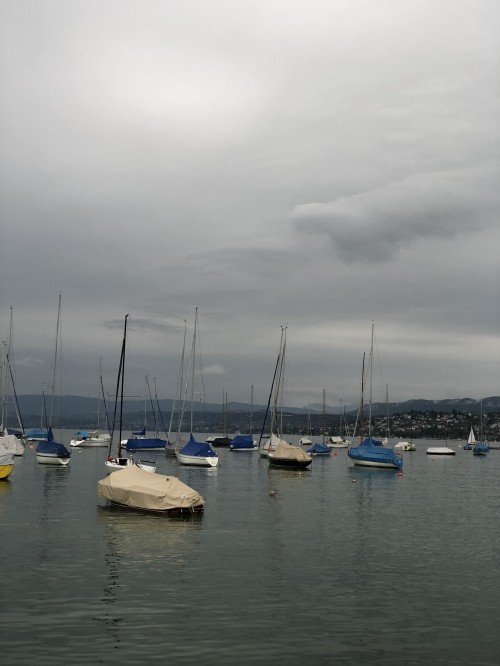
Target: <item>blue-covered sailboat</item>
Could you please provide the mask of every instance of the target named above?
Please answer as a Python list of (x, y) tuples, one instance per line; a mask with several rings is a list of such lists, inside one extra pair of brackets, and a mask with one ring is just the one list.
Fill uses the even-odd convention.
[(49, 426), (47, 440), (39, 442), (36, 449), (36, 458), (38, 463), (57, 465), (67, 465), (70, 461), (70, 451), (61, 443), (55, 442), (51, 426), (50, 428)]
[[(175, 447), (175, 454), (177, 459), (180, 464), (192, 466), (211, 467), (216, 467), (218, 464), (218, 454), (211, 446), (209, 442), (200, 442), (196, 441), (193, 435), (193, 418), (194, 396), (196, 345), (198, 330), (197, 322), (198, 320), (197, 314), (198, 310), (196, 307), (195, 312), (194, 330), (193, 334), (191, 358), (191, 412), (190, 437), (187, 443), (182, 447)], [(179, 429), (182, 421), (182, 415), (179, 424)]]
[(251, 434), (245, 435), (237, 435), (230, 440), (229, 447), (229, 451), (254, 451), (258, 449), (255, 443)]
[[(382, 442), (373, 438), (371, 432), (371, 413), (372, 397), (371, 393), (372, 377), (373, 355), (373, 339), (374, 327), (372, 323), (370, 362), (370, 407), (368, 425), (368, 436), (365, 438), (361, 437), (361, 443), (357, 446), (350, 446), (348, 450), (348, 456), (356, 466), (375, 467), (380, 468), (397, 469), (401, 470), (403, 466), (403, 459), (401, 453), (389, 448), (382, 446)], [(364, 373), (364, 358), (363, 356), (362, 377), (362, 383), (360, 413), (361, 420), (363, 418)]]
[(165, 450), (167, 444), (167, 440), (162, 439), (157, 436), (155, 437), (146, 437), (146, 430), (144, 426), (140, 431), (132, 431), (132, 437), (125, 440), (125, 449), (132, 452), (141, 451)]
[[(36, 448), (36, 458), (38, 463), (42, 464), (61, 465), (66, 466), (70, 461), (71, 452), (62, 444), (55, 441), (52, 430), (52, 404), (54, 400), (54, 396), (56, 379), (56, 369), (61, 333), (60, 329), (61, 309), (61, 294), (59, 294), (55, 348), (53, 365), (52, 388), (52, 401), (50, 411), (50, 419), (47, 419), (47, 414), (45, 414), (45, 420), (49, 425), (47, 431), (47, 439), (44, 441), (39, 441)], [(45, 409), (45, 396), (44, 398), (44, 411)]]
[(179, 462), (180, 463), (185, 465), (209, 467), (216, 467), (218, 463), (218, 453), (206, 442), (197, 442), (191, 432), (190, 438), (184, 447), (176, 451), (176, 456)]
[(362, 441), (357, 447), (351, 447), (348, 451), (348, 455), (355, 465), (395, 469), (402, 469), (403, 465), (403, 459), (400, 453), (390, 448), (383, 447), (379, 441), (369, 436)]
[(475, 445), (472, 450), (473, 451), (473, 455), (486, 455), (490, 449), (490, 447), (484, 442), (478, 441)]
[(306, 450), (307, 453), (314, 456), (326, 456), (331, 455), (331, 448), (323, 442), (316, 442), (311, 447)]

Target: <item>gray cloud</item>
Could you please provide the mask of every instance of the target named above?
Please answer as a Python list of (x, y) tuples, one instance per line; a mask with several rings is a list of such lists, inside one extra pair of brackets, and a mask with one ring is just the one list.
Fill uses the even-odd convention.
[(415, 174), (399, 182), (361, 194), (341, 198), (333, 202), (304, 204), (295, 207), (291, 217), (297, 228), (304, 233), (326, 236), (336, 248), (339, 258), (344, 262), (375, 263), (391, 261), (401, 248), (408, 247), (421, 239), (444, 238), (451, 241), (458, 235), (475, 233), (497, 225), (500, 205), (500, 190), (495, 186), (500, 180), (499, 164), (495, 163), (476, 168), (426, 174)]

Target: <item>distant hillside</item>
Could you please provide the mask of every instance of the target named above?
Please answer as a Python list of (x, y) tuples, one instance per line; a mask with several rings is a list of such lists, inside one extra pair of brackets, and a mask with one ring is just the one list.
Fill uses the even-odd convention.
[[(481, 408), (481, 401), (464, 398), (437, 400), (415, 399), (403, 402), (383, 403), (375, 403), (372, 407), (373, 415), (407, 413), (413, 410), (422, 412), (431, 411), (452, 413), (454, 411), (470, 414), (479, 415)], [(64, 414), (65, 421), (86, 422), (88, 427), (97, 422), (98, 400), (94, 398), (67, 395), (58, 400), (58, 411)], [(23, 395), (18, 397), (22, 417), (28, 427), (40, 425), (43, 398), (39, 395)], [(129, 417), (133, 415), (138, 424), (142, 423), (140, 414), (144, 415), (144, 400), (124, 400), (123, 411)], [(305, 415), (309, 412), (317, 417), (323, 413), (323, 404), (315, 404), (300, 408), (285, 407), (284, 411), (288, 414)], [(500, 412), (500, 396), (482, 398), (483, 413)], [(229, 402), (227, 406), (227, 414), (248, 414), (251, 409), (250, 403)], [(221, 405), (216, 403), (199, 404), (196, 410), (197, 414), (221, 414)], [(158, 400), (164, 418), (169, 417), (173, 401), (169, 399)], [(329, 415), (339, 414), (340, 408), (327, 405), (324, 412)], [(266, 405), (253, 405), (253, 411), (256, 416), (265, 412)], [(346, 412), (352, 414), (357, 411), (357, 406), (346, 406)], [(114, 403), (108, 401), (107, 408), (111, 419)], [(100, 408), (101, 422), (104, 422), (104, 408), (101, 401)], [(151, 405), (147, 402), (147, 411), (151, 412)], [(11, 415), (8, 421), (13, 422)], [(9, 413), (13, 413), (12, 406)]]

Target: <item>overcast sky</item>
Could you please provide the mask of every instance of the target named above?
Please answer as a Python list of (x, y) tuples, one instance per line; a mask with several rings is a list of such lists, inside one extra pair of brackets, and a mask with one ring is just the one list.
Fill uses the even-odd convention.
[(38, 393), (47, 379), (54, 350), (58, 294), (62, 293), (62, 361), (66, 394), (96, 396), (101, 357), (106, 388), (114, 390), (125, 313), (130, 314), (126, 373), (130, 394), (144, 393), (144, 375), (156, 378), (159, 397), (174, 397), (186, 319), (190, 336), (195, 306), (199, 308), (201, 353), (206, 399), (249, 401), (252, 385), (256, 404), (267, 402), (282, 325), (287, 323), (286, 403), (298, 407), (325, 399), (332, 405), (358, 401), (363, 353), (369, 351), (371, 323), (375, 322), (378, 391), (388, 385), (389, 399), (483, 397), (500, 394), (500, 76), (500, 2), (494, 0), (149, 0), (0, 0), (0, 119), (1, 143), (0, 334), (9, 337), (10, 305), (15, 316), (12, 355), (17, 393)]

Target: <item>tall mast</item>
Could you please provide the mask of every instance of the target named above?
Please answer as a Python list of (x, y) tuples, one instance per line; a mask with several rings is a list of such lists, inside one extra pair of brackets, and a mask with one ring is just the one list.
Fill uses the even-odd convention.
[(195, 314), (194, 331), (193, 335), (192, 348), (192, 356), (191, 361), (192, 365), (191, 370), (191, 408), (190, 431), (192, 434), (193, 430), (193, 419), (194, 397), (194, 391), (195, 369), (196, 340), (197, 330), (197, 314), (198, 308), (196, 305)]
[(250, 434), (252, 434), (252, 425), (253, 417), (253, 399), (254, 387), (255, 386), (251, 385), (251, 401), (250, 420)]
[(373, 345), (374, 329), (374, 325), (372, 321), (371, 337), (370, 360), (370, 376), (369, 399), (369, 417), (368, 436), (371, 437), (372, 427), (372, 391), (373, 385), (372, 387), (373, 369)]
[(56, 338), (54, 355), (52, 380), (51, 391), (50, 415), (49, 426), (52, 427), (53, 415), (53, 409), (55, 393), (57, 362), (58, 348), (60, 333), (60, 324), (61, 302), (61, 294), (60, 292), (58, 302), (58, 311), (56, 329)]

